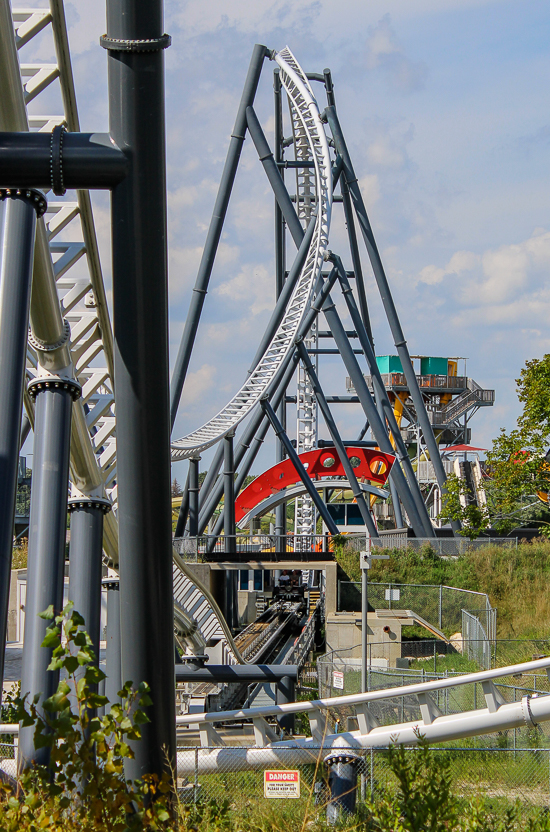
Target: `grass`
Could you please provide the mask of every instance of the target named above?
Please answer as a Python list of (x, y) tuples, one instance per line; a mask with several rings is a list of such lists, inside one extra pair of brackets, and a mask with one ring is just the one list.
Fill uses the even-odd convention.
[[(457, 559), (442, 560), (428, 545), (419, 551), (388, 549), (385, 553), (391, 555), (388, 561), (375, 561), (368, 577), (372, 582), (427, 584), (440, 584), (487, 593), (493, 607), (497, 608), (498, 638), (550, 638), (550, 540), (538, 538), (530, 542), (521, 542), (516, 549), (507, 549), (493, 545), (469, 550)], [(337, 560), (351, 581), (360, 580), (359, 554), (344, 548), (337, 553)]]

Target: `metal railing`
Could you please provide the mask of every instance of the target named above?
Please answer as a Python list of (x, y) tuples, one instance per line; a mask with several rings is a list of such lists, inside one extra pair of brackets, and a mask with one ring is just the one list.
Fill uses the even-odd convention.
[(496, 632), (496, 609), (468, 610), (462, 609), (462, 627), (463, 653), (469, 659), (473, 659), (481, 667), (489, 668), (491, 665), (492, 645)]
[(257, 560), (268, 561), (325, 561), (333, 558), (333, 544), (329, 535), (294, 535), (243, 534), (231, 536), (204, 535), (196, 537), (174, 538), (173, 544), (177, 552), (187, 561), (211, 562), (222, 561), (245, 562)]
[(517, 538), (504, 538), (482, 537), (472, 541), (465, 537), (433, 538), (413, 538), (407, 537), (406, 533), (397, 532), (393, 534), (384, 535), (377, 539), (371, 538), (371, 545), (379, 549), (411, 549), (417, 551), (425, 547), (430, 547), (435, 553), (442, 556), (456, 556), (464, 554), (469, 550), (482, 548), (491, 545), (500, 546), (506, 548), (517, 548)]
[[(462, 609), (471, 609), (489, 611), (487, 618), (494, 613), (494, 626), (491, 622), (490, 637), (493, 641), (496, 636), (496, 611), (492, 607), (487, 594), (443, 585), (424, 585), (368, 582), (369, 605), (376, 609), (410, 609), (421, 615), (424, 619), (440, 628), (451, 628), (460, 629), (462, 624)], [(359, 612), (361, 608), (361, 582), (338, 581), (337, 610), (341, 612)]]

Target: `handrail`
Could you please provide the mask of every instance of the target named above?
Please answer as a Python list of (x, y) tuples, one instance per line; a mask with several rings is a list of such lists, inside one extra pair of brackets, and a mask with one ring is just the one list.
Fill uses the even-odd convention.
[(422, 694), (473, 683), (481, 683), (504, 677), (529, 672), (534, 670), (550, 668), (550, 656), (546, 658), (496, 669), (479, 671), (452, 678), (362, 693), (322, 699), (222, 712), (188, 714), (175, 718), (178, 725), (196, 725), (206, 723), (218, 723), (228, 721), (238, 721), (283, 714), (322, 710), (344, 706), (355, 705), (397, 697)]

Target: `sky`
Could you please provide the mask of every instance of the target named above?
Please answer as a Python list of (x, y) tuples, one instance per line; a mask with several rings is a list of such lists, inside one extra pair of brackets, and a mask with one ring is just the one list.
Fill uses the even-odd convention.
[[(550, 5), (542, 0), (384, 0), (293, 0), (192, 0), (165, 2), (165, 27), (173, 42), (165, 54), (169, 246), (170, 354), (174, 362), (253, 44), (259, 42), (275, 50), (288, 45), (306, 72), (332, 71), (339, 115), (411, 353), (467, 357), (467, 375), (496, 392), (496, 406), (482, 409), (472, 420), (472, 443), (487, 448), (501, 427), (512, 428), (519, 413), (514, 383), (525, 361), (549, 353), (550, 190), (548, 186), (550, 151), (549, 81)], [(274, 303), (273, 197), (249, 138), (245, 145), (173, 437), (192, 432), (217, 412), (241, 386)], [(97, 42), (106, 29), (104, 0), (65, 0), (81, 125), (83, 131), (108, 131), (106, 55)], [(376, 350), (380, 354), (395, 352), (366, 256), (362, 251)], [(97, 192), (92, 197), (105, 278), (110, 291), (109, 198)], [(272, 63), (266, 61), (254, 106), (269, 140), (273, 141)], [(319, 374), (328, 394), (345, 394), (346, 371), (338, 358), (322, 360)], [(354, 439), (364, 422), (359, 406), (341, 406), (334, 411), (344, 439)], [(351, 267), (340, 205), (335, 206), (330, 246)], [(54, 59), (51, 41), (46, 33), (26, 47), (23, 60)], [(54, 89), (37, 100), (35, 111), (52, 113), (59, 95)], [(273, 446), (267, 442), (253, 473), (274, 463)], [(180, 482), (185, 477), (185, 462), (173, 467)], [(293, 434), (294, 414), (289, 404), (289, 433)], [(324, 108), (321, 84), (314, 88)]]

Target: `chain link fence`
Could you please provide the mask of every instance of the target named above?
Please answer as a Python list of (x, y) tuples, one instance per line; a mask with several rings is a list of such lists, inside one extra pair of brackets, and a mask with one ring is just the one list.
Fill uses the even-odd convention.
[[(328, 771), (323, 761), (329, 750), (318, 747), (309, 749), (310, 763), (291, 767), (293, 771), (299, 771), (299, 797), (285, 800), (272, 800), (264, 797), (264, 770), (289, 770), (283, 765), (273, 765), (266, 751), (263, 765), (261, 749), (257, 749), (256, 770), (238, 771), (243, 749), (225, 747), (221, 757), (219, 748), (185, 748), (178, 749), (196, 761), (196, 769), (178, 773), (178, 794), (183, 802), (196, 804), (212, 802), (220, 805), (227, 800), (233, 810), (277, 812), (278, 828), (283, 828), (281, 821), (285, 818), (289, 820), (324, 811), (330, 796), (328, 785)], [(517, 801), (539, 807), (548, 806), (550, 801), (550, 749), (521, 747), (515, 749), (495, 748), (479, 749), (455, 747), (430, 749), (430, 753), (449, 763), (455, 794), (469, 799), (476, 796), (513, 802)], [(358, 800), (397, 792), (397, 780), (390, 767), (387, 749), (353, 749), (358, 756)], [(205, 772), (208, 756), (215, 754), (219, 767), (217, 771)], [(418, 753), (412, 747), (407, 753)]]
[(381, 536), (379, 539), (373, 538), (371, 542), (373, 548), (382, 549), (409, 549), (418, 551), (426, 547), (431, 548), (434, 553), (441, 556), (454, 557), (465, 554), (469, 550), (482, 548), (490, 545), (513, 549), (517, 548), (517, 538), (481, 538), (471, 541), (465, 537), (433, 538), (410, 538), (403, 534), (398, 533)]
[[(485, 613), (484, 623), (487, 627), (487, 637), (492, 640), (496, 635), (496, 611), (492, 608), (487, 594), (443, 585), (427, 585), (384, 583), (368, 581), (368, 598), (369, 606), (376, 610), (389, 609), (410, 609), (421, 615), (426, 620), (442, 629), (446, 628), (460, 631), (462, 624), (462, 609), (492, 611), (493, 615)], [(338, 586), (337, 608), (338, 612), (361, 612), (361, 582), (339, 581)]]

